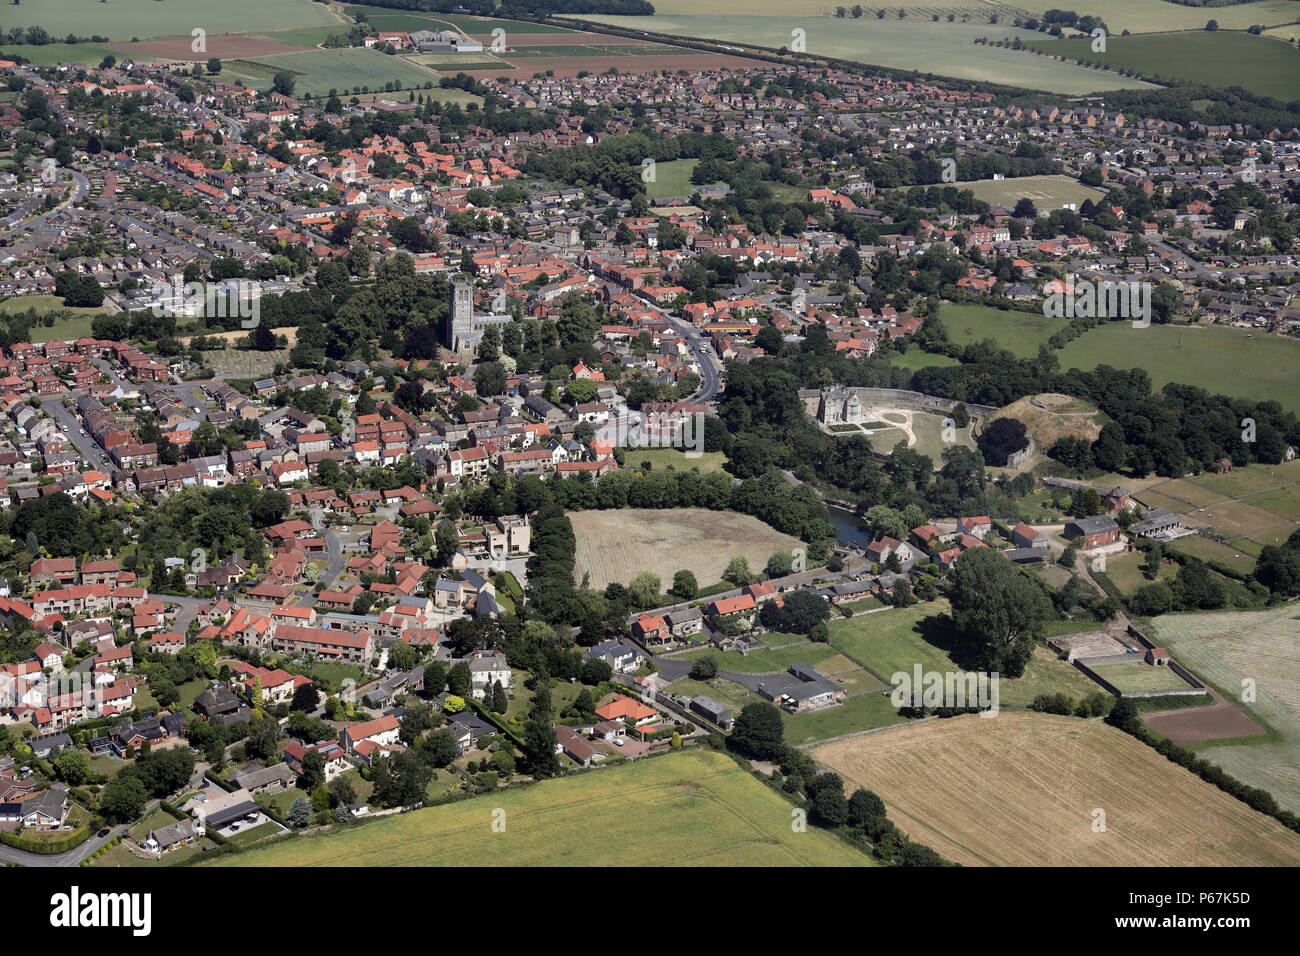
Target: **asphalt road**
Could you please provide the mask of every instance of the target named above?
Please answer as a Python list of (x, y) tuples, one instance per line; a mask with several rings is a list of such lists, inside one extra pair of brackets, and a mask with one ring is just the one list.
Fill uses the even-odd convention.
[(81, 423), (76, 414), (64, 406), (60, 398), (56, 396), (42, 399), (41, 404), (42, 410), (55, 419), (79, 453), (87, 462), (91, 463), (94, 469), (108, 473), (113, 470), (107, 455), (91, 437), (81, 432)]

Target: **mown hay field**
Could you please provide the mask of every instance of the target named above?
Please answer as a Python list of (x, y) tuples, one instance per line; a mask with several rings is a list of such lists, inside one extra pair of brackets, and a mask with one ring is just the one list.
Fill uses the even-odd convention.
[[(1300, 836), (1157, 754), (1153, 749), (1101, 721), (1039, 714), (1005, 714), (989, 719), (973, 715), (925, 723), (832, 743), (814, 751), (814, 758), (844, 776), (847, 790), (865, 786), (882, 796), (892, 820), (912, 838), (927, 844), (946, 857), (967, 865), (1024, 866), (1292, 866), (1300, 864)], [(1104, 811), (1105, 832), (1095, 830), (1096, 810)]]
[[(1226, 745), (1204, 744), (1196, 747), (1199, 755), (1215, 763), (1242, 782), (1268, 790), (1283, 808), (1300, 813), (1300, 653), (1300, 610), (1294, 604), (1266, 610), (1165, 615), (1154, 620), (1150, 637), (1169, 649), (1174, 658), (1211, 684), (1250, 716), (1265, 723), (1272, 731), (1271, 735)], [(1254, 700), (1242, 700), (1243, 694), (1253, 693)]]
[(670, 588), (675, 571), (691, 569), (703, 588), (718, 582), (732, 556), (746, 556), (752, 572), (761, 572), (771, 554), (802, 546), (798, 539), (779, 532), (754, 517), (731, 512), (689, 508), (670, 509), (626, 509), (569, 513), (577, 543), (575, 578), (580, 582), (589, 572), (591, 588), (602, 589), (612, 582), (627, 584), (643, 570), (659, 575), (663, 589)]

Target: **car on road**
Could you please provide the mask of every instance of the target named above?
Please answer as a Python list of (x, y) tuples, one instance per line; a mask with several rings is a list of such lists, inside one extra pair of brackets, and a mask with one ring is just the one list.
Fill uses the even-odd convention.
[(99, 830), (96, 834), (97, 838), (103, 838), (109, 835), (111, 829), (106, 827)]

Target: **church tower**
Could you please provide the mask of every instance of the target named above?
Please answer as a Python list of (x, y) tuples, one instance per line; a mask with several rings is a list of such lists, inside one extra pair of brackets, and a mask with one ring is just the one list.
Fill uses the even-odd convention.
[(458, 351), (461, 343), (473, 330), (474, 304), (472, 284), (461, 277), (452, 282), (452, 297), (450, 310), (448, 316), (446, 342), (448, 348), (453, 351)]

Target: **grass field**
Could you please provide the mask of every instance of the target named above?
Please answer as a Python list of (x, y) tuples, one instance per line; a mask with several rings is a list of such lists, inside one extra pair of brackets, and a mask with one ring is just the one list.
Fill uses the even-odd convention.
[(1093, 668), (1100, 676), (1122, 692), (1131, 692), (1161, 690), (1179, 690), (1188, 689), (1190, 685), (1169, 668), (1152, 666), (1135, 660), (1099, 665)]
[(656, 164), (654, 170), (655, 178), (653, 182), (646, 183), (646, 192), (649, 199), (668, 197), (689, 197), (698, 187), (690, 181), (690, 177), (699, 159), (680, 159)]
[(673, 448), (625, 448), (625, 460), (628, 467), (640, 467), (643, 462), (650, 462), (653, 469), (672, 469), (680, 471), (689, 471), (698, 468), (701, 473), (720, 471), (727, 458), (723, 452), (705, 452), (695, 457), (689, 457), (684, 451)]
[[(738, 651), (721, 652), (714, 649), (702, 649), (690, 651), (673, 657), (690, 660), (712, 658), (720, 669), (740, 674), (757, 674), (784, 670), (794, 664), (808, 664), (820, 670), (822, 662), (837, 656), (835, 650), (827, 645), (804, 641), (790, 646), (760, 649), (744, 654)], [(800, 641), (798, 637), (790, 635), (786, 638), (789, 642)]]
[[(952, 639), (946, 614), (950, 608), (945, 599), (940, 601), (830, 622), (831, 645), (887, 685), (895, 672), (911, 673), (918, 663), (924, 671), (953, 672), (962, 670), (951, 658)], [(1026, 707), (1039, 694), (1063, 693), (1076, 700), (1097, 690), (1097, 686), (1078, 670), (1060, 660), (1049, 650), (1040, 647), (1036, 649), (1023, 677), (1016, 679), (1002, 678), (999, 683), (999, 704), (1003, 707)]]
[[(1146, 556), (1136, 553), (1121, 553), (1107, 557), (1105, 574), (1126, 596), (1150, 582), (1141, 572), (1141, 566)], [(1174, 565), (1162, 563), (1156, 580), (1167, 582), (1176, 575), (1177, 569)]]
[(295, 74), (296, 95), (326, 95), (331, 88), (348, 93), (357, 88), (381, 89), (388, 81), (394, 81), (404, 90), (423, 87), (426, 82), (437, 82), (438, 78), (435, 73), (405, 58), (387, 55), (373, 49), (354, 48), (297, 52), (229, 61), (223, 64), (223, 77), (227, 73), (246, 78), (255, 85), (267, 82), (267, 77), (286, 70)]
[[(1172, 655), (1273, 731), (1268, 737), (1253, 738), (1251, 742), (1225, 745), (1205, 744), (1197, 752), (1244, 782), (1268, 790), (1284, 808), (1300, 813), (1300, 659), (1295, 652), (1300, 643), (1300, 611), (1293, 605), (1259, 611), (1165, 615), (1152, 622), (1153, 639), (1170, 649)], [(1242, 702), (1243, 681), (1254, 681), (1255, 702)]]
[(569, 515), (577, 540), (575, 578), (579, 581), (590, 572), (590, 586), (601, 590), (612, 581), (628, 584), (640, 571), (651, 571), (659, 576), (663, 587), (669, 587), (675, 570), (692, 569), (700, 585), (706, 587), (719, 580), (731, 557), (745, 555), (752, 570), (760, 570), (774, 552), (802, 546), (798, 539), (781, 533), (753, 517), (732, 512), (697, 509), (622, 509), (618, 510), (574, 512)]
[[(220, 866), (385, 866), (414, 865), (613, 866), (719, 865), (778, 866), (805, 865), (836, 866), (871, 865), (870, 858), (814, 827), (802, 833), (791, 832), (792, 807), (726, 756), (706, 751), (692, 751), (660, 758), (645, 759), (574, 778), (554, 780), (492, 796), (409, 813), (335, 833), (287, 841), (219, 861)], [(495, 832), (491, 826), (504, 812), (505, 832)]]
[(935, 367), (950, 367), (960, 364), (957, 360), (948, 356), (926, 352), (920, 349), (911, 349), (902, 356), (890, 355), (890, 365), (915, 371), (922, 368)]
[(1077, 368), (1087, 370), (1104, 363), (1117, 368), (1146, 368), (1156, 391), (1169, 382), (1193, 383), (1207, 391), (1260, 401), (1273, 399), (1289, 410), (1300, 412), (1300, 377), (1293, 373), (1300, 364), (1300, 341), (1276, 336), (1250, 333), (1232, 328), (1197, 328), (1156, 325), (1135, 329), (1128, 321), (1106, 323), (1083, 333), (1058, 353), (1062, 370)]
[(990, 338), (1000, 347), (1008, 350), (1020, 358), (1033, 358), (1037, 353), (1040, 345), (1045, 345), (1050, 337), (1068, 323), (1068, 319), (1043, 316), (1039, 311), (1030, 313), (1011, 310), (1003, 310), (979, 304), (945, 302), (940, 306), (939, 317), (951, 342), (959, 346), (967, 346)]
[(1150, 85), (1108, 72), (1091, 70), (1041, 57), (975, 44), (975, 38), (1021, 37), (1025, 40), (1039, 35), (1007, 24), (933, 22), (929, 20), (864, 17), (856, 20), (809, 15), (792, 17), (786, 8), (765, 16), (750, 8), (737, 15), (696, 15), (698, 8), (687, 13), (646, 17), (583, 15), (582, 20), (677, 36), (715, 39), (776, 49), (792, 46), (794, 28), (805, 30), (807, 53), (889, 67), (927, 71), (941, 75), (1000, 83), (1067, 94)]
[(1272, 37), (1225, 31), (1209, 32), (1199, 29), (1195, 31), (1145, 36), (1109, 36), (1105, 53), (1092, 53), (1090, 39), (1043, 40), (1029, 44), (1035, 49), (1076, 61), (1100, 63), (1111, 69), (1132, 70), (1149, 79), (1178, 79), (1223, 88), (1239, 86), (1259, 95), (1275, 97), (1285, 102), (1300, 97), (1300, 52), (1286, 41)]
[[(1300, 837), (1176, 765), (1132, 737), (1099, 721), (1038, 714), (1006, 714), (989, 720), (974, 715), (935, 721), (829, 744), (814, 751), (814, 758), (844, 776), (847, 789), (870, 787), (885, 801), (891, 820), (914, 839), (926, 843), (947, 858), (966, 865), (1021, 866), (1293, 866), (1300, 863)], [(1104, 811), (1105, 832), (1093, 831), (1096, 809)]]
[(955, 184), (958, 189), (969, 189), (978, 200), (1011, 208), (1022, 198), (1031, 199), (1041, 215), (1069, 204), (1077, 206), (1089, 199), (1095, 201), (1106, 194), (1104, 190), (1083, 185), (1071, 177), (1062, 175), (1041, 175), (998, 180), (983, 180)]
[(261, 31), (337, 23), (324, 6), (307, 0), (223, 0), (219, 4), (200, 0), (113, 0), (110, 4), (95, 0), (45, 0), (15, 6), (6, 3), (3, 20), (6, 27), (39, 25), (54, 36), (99, 34), (119, 43), (135, 37), (184, 36), (188, 38), (195, 27), (205, 29), (208, 34), (239, 33), (255, 29)]

